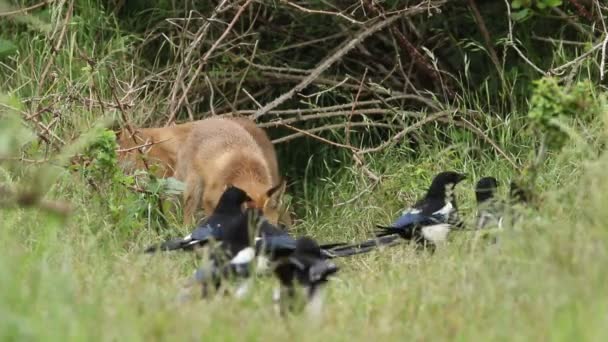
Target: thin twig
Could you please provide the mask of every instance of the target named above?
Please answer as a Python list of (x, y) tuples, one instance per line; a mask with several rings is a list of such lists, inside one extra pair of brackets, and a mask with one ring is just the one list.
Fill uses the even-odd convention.
[(503, 74), (498, 56), (494, 48), (491, 37), (484, 20), (479, 10), (475, 0), (468, 0), (469, 6), (473, 13), (478, 26), (484, 40), (486, 46), (488, 50), (489, 55), (492, 62), (495, 66), (498, 73), (501, 79), (504, 83)]
[[(330, 145), (351, 150), (351, 151), (355, 151), (357, 150), (354, 146), (342, 144), (328, 140), (312, 133), (310, 132), (313, 130), (303, 130), (292, 126), (287, 124), (280, 124), (283, 126), (295, 131), (299, 133), (303, 136), (307, 136), (323, 142)], [(279, 140), (281, 139), (276, 139)]]
[(361, 150), (357, 153), (360, 155), (377, 152), (382, 150), (395, 143), (402, 139), (404, 136), (413, 131), (428, 123), (435, 121), (441, 118), (450, 114), (455, 113), (455, 110), (451, 109), (438, 112), (430, 115), (407, 127), (387, 141), (380, 145), (376, 147)]
[(68, 9), (62, 25), (62, 27), (59, 36), (55, 45), (51, 47), (51, 56), (48, 60), (42, 72), (38, 83), (40, 89), (45, 81), (47, 75), (51, 67), (54, 63), (56, 54), (60, 49), (64, 39), (67, 28), (73, 14), (74, 4), (74, 0), (71, 0), (69, 3)]
[(144, 144), (128, 148), (122, 149), (116, 149), (116, 152), (121, 153), (128, 152), (133, 150), (137, 150), (147, 148), (147, 147), (162, 143), (174, 139), (172, 138), (168, 138), (155, 142), (147, 142)]
[(595, 44), (592, 48), (576, 58), (560, 66), (554, 68), (548, 71), (549, 73), (556, 74), (560, 74), (560, 71), (578, 63), (590, 55), (597, 50), (603, 47), (608, 39), (608, 35), (607, 35), (604, 40), (603, 40), (597, 44)]
[(600, 80), (603, 81), (604, 79), (605, 74), (606, 52), (608, 44), (608, 29), (603, 16), (602, 15), (602, 9), (600, 5), (598, 0), (595, 0), (594, 3), (596, 5), (601, 22), (604, 33), (604, 40), (602, 46), (602, 50), (600, 64)]
[(511, 46), (523, 60), (535, 70), (540, 73), (544, 75), (547, 73), (541, 69), (528, 59), (523, 53), (516, 45), (513, 36), (513, 24), (511, 18), (511, 6), (508, 0), (504, 0), (505, 4), (507, 8), (508, 32), (508, 36), (507, 45)]
[(34, 5), (33, 5), (29, 7), (17, 9), (12, 11), (4, 12), (0, 12), (0, 17), (6, 16), (10, 16), (18, 14), (21, 14), (44, 6), (52, 3), (56, 0), (46, 0)]
[(409, 8), (409, 10), (382, 20), (360, 31), (354, 38), (347, 42), (335, 52), (329, 56), (320, 63), (302, 81), (290, 90), (269, 103), (252, 115), (252, 119), (256, 120), (289, 99), (295, 94), (301, 91), (310, 84), (328, 68), (341, 58), (358, 44), (376, 32), (383, 29), (404, 16), (410, 16), (427, 11), (430, 7), (442, 5), (446, 0), (444, 0), (422, 4)]
[(167, 126), (173, 123), (175, 119), (177, 112), (183, 103), (186, 99), (190, 90), (198, 76), (202, 72), (203, 68), (208, 64), (208, 60), (211, 55), (220, 44), (228, 35), (244, 11), (249, 5), (253, 0), (246, 0), (246, 2), (241, 6), (239, 8), (232, 20), (224, 31), (221, 35), (207, 51), (201, 60), (198, 67), (194, 73), (186, 87), (183, 91), (182, 95), (177, 102), (172, 104), (172, 109), (168, 120), (165, 126)]
[[(345, 124), (341, 123), (339, 124), (335, 124), (327, 125), (306, 130), (307, 131), (296, 133), (279, 138), (272, 141), (273, 144), (277, 144), (282, 143), (314, 133), (327, 130), (339, 129), (343, 129)], [(357, 122), (351, 124), (351, 127), (377, 127), (394, 129), (398, 126), (382, 123), (366, 122)]]
[(351, 120), (355, 110), (364, 83), (367, 75), (368, 69), (366, 68), (360, 82), (360, 86), (352, 105), (351, 110), (347, 118), (347, 124), (345, 128), (345, 134), (346, 144), (350, 146), (350, 134)]
[(286, 119), (282, 119), (266, 122), (259, 124), (260, 127), (277, 127), (283, 124), (292, 124), (297, 122), (301, 122), (332, 117), (342, 116), (357, 115), (387, 115), (391, 114), (400, 115), (406, 117), (419, 118), (424, 117), (424, 113), (400, 111), (392, 109), (371, 108), (373, 109), (360, 109), (353, 112), (347, 111), (347, 110), (314, 114), (302, 116), (298, 116)]
[(452, 123), (458, 126), (464, 127), (475, 133), (483, 139), (494, 148), (496, 152), (503, 156), (512, 166), (514, 169), (519, 171), (520, 169), (513, 159), (504, 151), (500, 147), (496, 142), (495, 142), (480, 129), (470, 122), (464, 118), (459, 118), (459, 121), (452, 121)]
[(314, 10), (303, 7), (295, 3), (290, 2), (287, 0), (280, 0), (281, 3), (284, 3), (299, 10), (307, 13), (316, 14), (325, 14), (339, 17), (344, 19), (354, 24), (358, 25), (362, 25), (363, 23), (347, 16), (340, 12), (335, 12), (320, 10)]

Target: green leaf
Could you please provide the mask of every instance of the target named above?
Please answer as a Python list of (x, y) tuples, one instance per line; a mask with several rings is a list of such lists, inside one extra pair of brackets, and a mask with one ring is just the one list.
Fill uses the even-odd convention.
[(553, 8), (553, 7), (557, 7), (561, 5), (562, 5), (562, 0), (543, 0), (543, 3), (547, 6)]
[(522, 7), (522, 3), (521, 0), (513, 0), (511, 4), (512, 8), (514, 9), (518, 9)]
[(530, 9), (526, 8), (519, 11), (514, 12), (512, 15), (513, 19), (516, 21), (521, 22), (527, 19), (531, 16), (532, 13), (531, 13)]
[(171, 177), (164, 179), (163, 190), (165, 194), (177, 195), (182, 193), (185, 189), (185, 183), (182, 182), (173, 177)]
[(15, 44), (11, 41), (10, 40), (0, 39), (0, 58), (6, 57), (11, 55), (17, 52), (18, 48), (16, 44)]

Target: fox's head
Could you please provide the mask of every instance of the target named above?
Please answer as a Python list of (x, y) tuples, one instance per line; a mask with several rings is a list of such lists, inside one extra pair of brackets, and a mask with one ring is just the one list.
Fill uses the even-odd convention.
[(251, 199), (246, 205), (247, 207), (261, 209), (265, 217), (274, 224), (281, 223), (288, 226), (291, 226), (292, 222), (286, 207), (283, 204), (282, 199), (286, 189), (286, 182), (283, 180), (277, 185), (270, 188), (265, 191), (254, 193), (248, 193)]

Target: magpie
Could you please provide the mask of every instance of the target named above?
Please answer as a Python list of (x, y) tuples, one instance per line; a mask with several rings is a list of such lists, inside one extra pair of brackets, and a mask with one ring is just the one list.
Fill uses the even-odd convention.
[(209, 295), (209, 287), (212, 286), (215, 290), (219, 289), (224, 279), (240, 279), (241, 283), (237, 289), (235, 295), (241, 297), (246, 294), (249, 286), (249, 280), (251, 273), (251, 265), (255, 258), (255, 250), (251, 245), (251, 241), (249, 231), (249, 227), (256, 218), (254, 214), (251, 210), (247, 210), (243, 215), (238, 215), (239, 221), (234, 224), (222, 226), (222, 239), (211, 249), (208, 263), (196, 270), (193, 279), (186, 285), (189, 287), (196, 284), (200, 284), (202, 289), (201, 296), (204, 298)]
[(243, 205), (251, 199), (243, 190), (234, 186), (228, 186), (220, 198), (217, 206), (211, 215), (200, 222), (192, 233), (182, 238), (171, 239), (159, 245), (152, 246), (146, 249), (144, 253), (153, 253), (157, 251), (184, 250), (191, 250), (197, 247), (202, 246), (213, 240), (219, 241), (224, 239), (224, 231), (228, 228), (232, 228), (246, 224), (246, 215), (243, 209)]
[(516, 182), (511, 180), (510, 185), (509, 195), (512, 203), (518, 203), (527, 204), (531, 202), (531, 200), (532, 196), (530, 192), (526, 190), (522, 187)]
[(502, 228), (504, 211), (504, 203), (496, 199), (495, 196), (498, 186), (497, 178), (491, 177), (482, 177), (477, 183), (475, 189), (476, 202), (478, 209), (476, 227), (478, 229), (482, 229), (490, 227)]
[(405, 210), (402, 214), (392, 225), (388, 226), (376, 225), (380, 229), (376, 234), (377, 238), (393, 234), (397, 234), (402, 238), (408, 240), (413, 240), (420, 243), (430, 242), (431, 244), (435, 244), (446, 239), (448, 232), (455, 227), (462, 228), (463, 224), (458, 215), (457, 206), (453, 195), (454, 187), (460, 182), (466, 178), (466, 175), (451, 171), (438, 173), (434, 178), (424, 197), (420, 199), (410, 208)]
[[(297, 240), (286, 231), (275, 226), (271, 223), (259, 212), (259, 219), (254, 222), (257, 222), (255, 244), (256, 254), (269, 256), (272, 261), (284, 257), (288, 256), (295, 252), (297, 245)], [(349, 245), (345, 243), (328, 243), (320, 245), (321, 254), (323, 258), (328, 259), (350, 256), (363, 253), (370, 251), (377, 246), (367, 245), (362, 246), (357, 244)]]
[(316, 241), (309, 237), (302, 237), (297, 240), (295, 250), (289, 257), (283, 258), (277, 262), (274, 268), (274, 273), (279, 281), (279, 288), (274, 291), (273, 299), (278, 306), (280, 314), (284, 316), (287, 311), (292, 311), (296, 310), (296, 302), (298, 298), (298, 289), (304, 292), (305, 304), (311, 314), (319, 315), (322, 304), (322, 295), (321, 290), (323, 285), (327, 282), (329, 277), (335, 274), (340, 269), (334, 263), (328, 260), (323, 256), (321, 248)]

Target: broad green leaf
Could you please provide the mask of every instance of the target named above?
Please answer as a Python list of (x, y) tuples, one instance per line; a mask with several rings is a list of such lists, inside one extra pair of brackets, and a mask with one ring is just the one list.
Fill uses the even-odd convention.
[(11, 55), (15, 53), (18, 49), (17, 45), (12, 42), (13, 41), (2, 39), (0, 37), (0, 58), (6, 57)]

